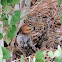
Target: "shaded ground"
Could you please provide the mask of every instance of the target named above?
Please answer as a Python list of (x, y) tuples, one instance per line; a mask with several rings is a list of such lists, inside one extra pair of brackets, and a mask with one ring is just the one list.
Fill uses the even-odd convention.
[[(41, 4), (42, 5), (38, 5), (40, 6), (31, 14), (30, 15), (32, 22), (33, 20), (38, 22), (42, 22), (41, 24), (41, 26), (43, 22), (44, 25), (44, 29), (42, 30), (47, 32), (47, 35), (45, 37), (49, 40), (45, 41), (47, 40), (43, 41), (41, 49), (45, 48), (49, 49), (52, 48), (56, 49), (58, 44), (60, 43), (58, 40), (58, 38), (60, 38), (62, 34), (61, 33), (61, 32), (58, 33), (59, 29), (60, 30), (60, 25), (61, 27), (60, 21), (59, 14), (61, 10), (62, 9), (57, 6), (57, 1), (55, 0), (47, 0), (49, 1), (44, 0)], [(39, 27), (37, 28), (39, 29)], [(32, 14), (33, 14), (33, 15), (32, 16)], [(38, 31), (39, 31), (40, 30), (38, 30)]]
[[(60, 18), (59, 18), (59, 14), (62, 9), (57, 6), (57, 1), (56, 0), (45, 0), (40, 4), (39, 7), (28, 16), (28, 18), (31, 22), (34, 21), (35, 23), (32, 23), (35, 28), (35, 31), (34, 32), (32, 32), (31, 36), (34, 44), (36, 43), (39, 42), (39, 40), (38, 37), (39, 35), (42, 35), (45, 31), (46, 33), (40, 41), (42, 41), (42, 45), (41, 45), (41, 48), (40, 48), (42, 51), (46, 50), (47, 52), (48, 50), (53, 50), (53, 51), (58, 48), (57, 47), (58, 45), (61, 45), (62, 48), (62, 42), (61, 42), (58, 40), (61, 37), (62, 33), (58, 31), (60, 30), (60, 26), (62, 25), (60, 24)], [(13, 57), (15, 59), (17, 58), (15, 56), (17, 56), (18, 58), (20, 58), (20, 54), (23, 54), (19, 51), (14, 52), (15, 56)], [(33, 6), (33, 5), (31, 9), (36, 5)], [(39, 2), (36, 2), (36, 4)], [(25, 62), (28, 62), (28, 61), (25, 61)], [(41, 23), (39, 24), (39, 22)], [(36, 35), (35, 37), (34, 35)], [(31, 56), (33, 56), (32, 54)], [(29, 22), (28, 22), (29, 23)], [(37, 33), (38, 33), (38, 34)], [(37, 35), (36, 35), (37, 34)], [(32, 53), (33, 53), (33, 52)]]

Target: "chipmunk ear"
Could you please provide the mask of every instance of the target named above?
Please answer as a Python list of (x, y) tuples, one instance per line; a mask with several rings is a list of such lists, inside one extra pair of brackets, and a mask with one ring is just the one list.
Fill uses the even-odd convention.
[(23, 21), (25, 22), (23, 23), (28, 23), (30, 21), (27, 19)]
[(24, 22), (22, 19), (18, 25), (18, 28), (16, 29), (21, 30), (19, 29), (23, 26)]
[(25, 21), (24, 22), (25, 24)]
[(24, 22), (25, 24), (25, 19)]
[(20, 32), (20, 29), (17, 33), (17, 36)]
[(17, 33), (17, 35), (22, 31), (21, 27)]

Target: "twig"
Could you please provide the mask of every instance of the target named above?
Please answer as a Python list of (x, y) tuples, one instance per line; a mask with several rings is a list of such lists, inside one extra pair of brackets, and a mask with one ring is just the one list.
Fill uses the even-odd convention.
[[(13, 61), (11, 62), (15, 62), (20, 60), (22, 59), (18, 59)], [(29, 57), (25, 57), (24, 59), (26, 59), (30, 57), (29, 55)]]
[(44, 1), (42, 0), (35, 6), (35, 7), (23, 16), (20, 18), (22, 19), (29, 14), (35, 10), (41, 3), (42, 2)]

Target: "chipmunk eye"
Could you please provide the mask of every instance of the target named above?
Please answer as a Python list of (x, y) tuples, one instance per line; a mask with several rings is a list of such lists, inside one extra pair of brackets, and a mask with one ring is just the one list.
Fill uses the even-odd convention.
[(31, 26), (31, 23), (28, 24)]
[(26, 23), (25, 20), (24, 23)]

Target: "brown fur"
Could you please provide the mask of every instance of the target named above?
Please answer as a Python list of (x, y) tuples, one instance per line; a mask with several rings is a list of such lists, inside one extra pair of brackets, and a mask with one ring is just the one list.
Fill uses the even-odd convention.
[(32, 27), (26, 24), (24, 24), (20, 29), (23, 34), (26, 35), (30, 33), (32, 31)]

